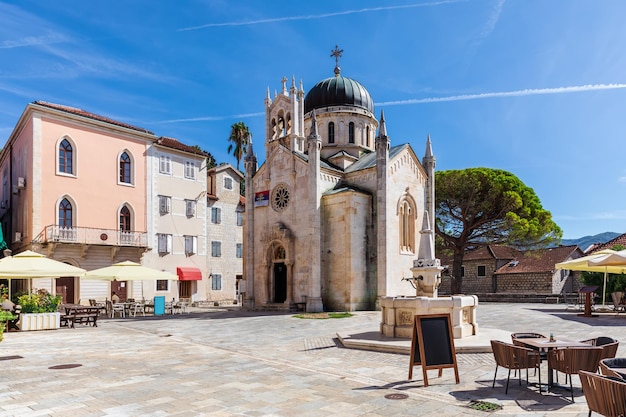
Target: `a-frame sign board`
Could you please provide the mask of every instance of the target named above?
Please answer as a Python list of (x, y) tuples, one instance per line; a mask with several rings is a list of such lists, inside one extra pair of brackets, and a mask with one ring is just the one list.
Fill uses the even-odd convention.
[(428, 382), (427, 371), (433, 369), (439, 369), (438, 377), (441, 377), (444, 368), (454, 368), (457, 385), (460, 382), (459, 377), (450, 317), (450, 314), (434, 314), (430, 315), (416, 315), (414, 318), (413, 332), (408, 379), (412, 379), (413, 366), (418, 365), (422, 365), (424, 384), (428, 387)]

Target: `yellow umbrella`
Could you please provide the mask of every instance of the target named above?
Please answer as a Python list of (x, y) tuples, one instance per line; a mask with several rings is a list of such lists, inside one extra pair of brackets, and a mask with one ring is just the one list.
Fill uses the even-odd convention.
[(601, 264), (596, 263), (603, 261), (608, 257), (616, 254), (620, 252), (607, 249), (583, 257), (555, 264), (555, 269), (560, 269), (577, 271), (598, 272), (603, 272), (604, 276), (603, 295), (602, 304), (604, 307), (605, 301), (606, 282), (608, 273), (612, 273), (619, 274), (626, 273), (626, 263), (622, 263), (621, 265)]
[(58, 261), (48, 258), (39, 253), (28, 250), (17, 254), (0, 259), (0, 278), (9, 280), (14, 279), (28, 279), (28, 290), (30, 293), (31, 287), (31, 278), (47, 278), (70, 277), (82, 276), (87, 272), (83, 269)]
[(25, 251), (18, 254), (0, 259), (0, 278), (47, 278), (84, 276), (86, 270), (58, 261), (48, 258), (41, 254), (31, 251)]
[(103, 280), (114, 281), (112, 280), (123, 281), (148, 280), (178, 280), (178, 275), (167, 272), (145, 267), (140, 264), (130, 261), (124, 261), (110, 266), (86, 272), (84, 279)]

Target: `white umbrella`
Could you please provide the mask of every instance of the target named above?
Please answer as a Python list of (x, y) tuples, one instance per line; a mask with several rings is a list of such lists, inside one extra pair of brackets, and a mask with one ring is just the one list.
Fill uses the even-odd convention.
[(112, 280), (123, 281), (150, 280), (178, 280), (178, 275), (167, 272), (145, 267), (140, 264), (130, 261), (124, 261), (110, 266), (89, 271), (86, 272), (84, 279), (103, 280), (114, 281)]
[(86, 272), (84, 269), (49, 258), (39, 253), (28, 250), (17, 254), (0, 259), (0, 277), (8, 280), (13, 279), (28, 279), (28, 291), (31, 287), (30, 282), (30, 278), (47, 278), (70, 277), (83, 276)]
[(72, 277), (85, 275), (85, 270), (65, 263), (48, 258), (41, 254), (31, 251), (25, 251), (18, 254), (0, 259), (0, 278), (23, 278)]
[(626, 251), (621, 251), (619, 252), (607, 249), (583, 257), (555, 264), (555, 268), (559, 269), (579, 271), (596, 272), (604, 272), (604, 279), (602, 305), (605, 305), (606, 282), (608, 273), (612, 273), (619, 274), (626, 273), (626, 262), (619, 264), (613, 264), (607, 263), (601, 264), (597, 262), (602, 262), (608, 259), (615, 260), (612, 256), (622, 252), (626, 255)]

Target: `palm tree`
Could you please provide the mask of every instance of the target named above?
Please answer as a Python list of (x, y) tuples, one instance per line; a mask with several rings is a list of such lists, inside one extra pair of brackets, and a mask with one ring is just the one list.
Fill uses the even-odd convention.
[(247, 126), (242, 122), (237, 122), (231, 126), (231, 130), (229, 138), (229, 142), (231, 142), (228, 148), (228, 153), (232, 153), (237, 161), (237, 170), (239, 170), (240, 162), (244, 155), (247, 149), (248, 142), (251, 135)]

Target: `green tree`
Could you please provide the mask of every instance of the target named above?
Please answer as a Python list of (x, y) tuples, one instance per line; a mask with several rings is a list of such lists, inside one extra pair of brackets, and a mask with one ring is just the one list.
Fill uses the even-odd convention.
[(248, 127), (242, 122), (237, 122), (231, 126), (231, 129), (229, 139), (230, 144), (228, 147), (228, 153), (232, 153), (237, 161), (237, 170), (239, 170), (240, 162), (246, 152), (249, 141), (251, 134)]
[(484, 168), (469, 168), (462, 170), (439, 171), (435, 173), (436, 193), (435, 199), (436, 233), (442, 240), (444, 247), (452, 252), (453, 264), (452, 293), (462, 293), (462, 267), (465, 251), (481, 246), (495, 244), (503, 244), (515, 246), (521, 249), (544, 247), (561, 240), (562, 232), (553, 221), (550, 212), (542, 208), (540, 201), (533, 189), (528, 187), (514, 175), (504, 170)]
[(211, 153), (202, 149), (197, 145), (193, 145), (192, 147), (197, 150), (205, 154), (206, 156), (206, 168), (207, 170), (216, 166), (217, 164), (215, 159)]

